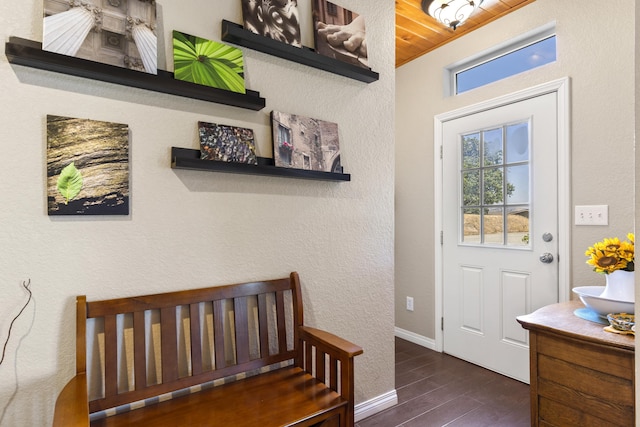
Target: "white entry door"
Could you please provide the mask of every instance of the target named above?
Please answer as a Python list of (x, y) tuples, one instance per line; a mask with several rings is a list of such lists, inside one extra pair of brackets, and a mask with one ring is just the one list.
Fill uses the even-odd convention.
[(524, 382), (529, 382), (528, 333), (516, 322), (516, 317), (558, 301), (558, 170), (557, 147), (558, 142), (557, 95), (555, 91), (445, 122), (442, 127), (442, 202), (442, 243), (443, 347), (445, 352)]

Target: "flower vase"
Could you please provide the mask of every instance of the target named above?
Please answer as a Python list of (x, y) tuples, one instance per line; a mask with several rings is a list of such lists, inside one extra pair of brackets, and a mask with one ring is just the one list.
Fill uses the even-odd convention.
[(635, 302), (635, 290), (634, 271), (617, 270), (605, 275), (606, 285), (604, 291), (599, 297), (617, 301)]

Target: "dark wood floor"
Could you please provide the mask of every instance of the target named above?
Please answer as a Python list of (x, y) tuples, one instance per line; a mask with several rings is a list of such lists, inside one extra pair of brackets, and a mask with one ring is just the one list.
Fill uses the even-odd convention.
[(396, 337), (396, 389), (398, 397), (398, 405), (356, 423), (356, 427), (434, 427), (438, 426), (457, 427), (463, 426), (484, 427), (530, 427), (529, 386), (525, 384), (445, 354), (436, 352)]

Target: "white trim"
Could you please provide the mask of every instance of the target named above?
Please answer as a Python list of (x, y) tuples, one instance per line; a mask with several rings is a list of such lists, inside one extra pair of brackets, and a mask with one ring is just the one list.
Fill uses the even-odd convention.
[(398, 327), (395, 327), (395, 336), (397, 337), (421, 346), (436, 351), (436, 344), (435, 340)]
[[(561, 303), (570, 299), (570, 292), (571, 275), (570, 266), (571, 197), (570, 189), (571, 167), (570, 156), (570, 79), (566, 77), (540, 85), (435, 116), (434, 125), (434, 235), (439, 236), (443, 226), (442, 208), (443, 170), (442, 160), (440, 155), (442, 142), (443, 126), (445, 122), (517, 102), (549, 93), (557, 93), (557, 118), (558, 142), (557, 146), (558, 168), (558, 238), (559, 242), (558, 253), (559, 260), (558, 267), (558, 278), (559, 284), (558, 299)], [(435, 275), (435, 324), (439, 325), (443, 314), (442, 247), (438, 237), (434, 243)], [(441, 329), (436, 326), (435, 337), (435, 350), (443, 352), (443, 334)]]
[(358, 422), (366, 418), (374, 415), (398, 404), (398, 399), (396, 389), (362, 403), (355, 405), (354, 414), (355, 422)]

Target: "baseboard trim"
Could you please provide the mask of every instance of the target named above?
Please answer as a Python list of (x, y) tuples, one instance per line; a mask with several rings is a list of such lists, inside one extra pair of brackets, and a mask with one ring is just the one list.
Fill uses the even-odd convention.
[(396, 327), (395, 328), (395, 336), (406, 340), (429, 349), (436, 351), (436, 343), (434, 339), (428, 338), (418, 334)]
[(395, 388), (394, 390), (359, 404), (355, 405), (354, 411), (355, 421), (357, 422), (376, 414), (384, 410), (394, 406), (399, 402)]

